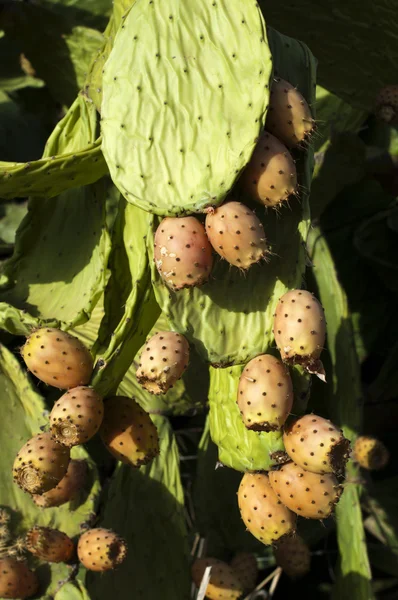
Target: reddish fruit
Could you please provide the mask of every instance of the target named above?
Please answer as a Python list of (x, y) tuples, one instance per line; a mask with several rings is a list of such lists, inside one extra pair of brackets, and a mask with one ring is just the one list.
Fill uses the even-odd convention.
[(69, 464), (68, 469), (65, 475), (61, 480), (56, 487), (40, 495), (32, 494), (32, 498), (36, 505), (44, 508), (57, 507), (62, 505), (74, 499), (78, 493), (84, 486), (85, 481), (87, 477), (87, 463), (83, 460), (71, 460)]
[(10, 599), (24, 599), (29, 598), (37, 592), (39, 586), (39, 582), (35, 573), (29, 569), (26, 561), (20, 561), (11, 557), (4, 557), (0, 559), (0, 597)]
[(235, 555), (229, 564), (240, 581), (245, 591), (252, 591), (256, 585), (258, 577), (258, 567), (256, 558), (252, 553), (240, 552)]
[(310, 570), (311, 556), (309, 547), (301, 537), (297, 534), (280, 541), (274, 550), (274, 554), (277, 565), (281, 567), (288, 577), (292, 579), (298, 579), (307, 574)]
[(28, 551), (45, 561), (57, 563), (70, 561), (74, 553), (74, 545), (71, 539), (64, 533), (56, 529), (44, 527), (35, 526), (28, 531), (25, 538), (25, 545)]
[(127, 543), (123, 538), (111, 530), (103, 528), (94, 528), (85, 532), (79, 539), (77, 550), (79, 559), (86, 569), (99, 572), (110, 570), (121, 564), (126, 557), (127, 553)]

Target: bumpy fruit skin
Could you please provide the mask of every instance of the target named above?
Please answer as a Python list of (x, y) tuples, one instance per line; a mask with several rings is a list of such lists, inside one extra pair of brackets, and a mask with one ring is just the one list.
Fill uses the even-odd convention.
[(283, 440), (287, 454), (297, 464), (308, 471), (321, 474), (328, 473), (343, 474), (350, 455), (350, 441), (344, 437), (342, 430), (338, 428), (329, 420), (314, 414), (307, 414), (286, 425), (284, 431)]
[(317, 474), (306, 471), (294, 463), (290, 462), (282, 466), (279, 470), (269, 472), (269, 480), (273, 490), (278, 497), (290, 510), (303, 517), (314, 519), (323, 519), (328, 517), (333, 512), (334, 508), (338, 501), (342, 492), (342, 488), (339, 484), (335, 476), (329, 473), (322, 475)]
[(258, 567), (256, 557), (250, 553), (242, 552), (236, 554), (230, 562), (231, 567), (243, 586), (244, 590), (248, 592), (253, 590), (256, 585), (258, 577)]
[(356, 439), (353, 450), (354, 460), (363, 468), (369, 470), (379, 470), (385, 467), (389, 460), (389, 452), (385, 445), (379, 440), (370, 436), (361, 436)]
[(279, 78), (274, 78), (270, 92), (270, 99), (267, 116), (266, 125), (266, 129), (269, 131), (289, 148), (296, 147), (310, 137), (314, 130), (315, 126), (315, 122), (313, 118), (309, 107), (306, 101), (299, 91), (288, 82)]
[(89, 570), (100, 572), (113, 569), (123, 562), (127, 554), (127, 543), (123, 538), (111, 530), (103, 528), (96, 528), (86, 531), (79, 539), (77, 549), (78, 557), (82, 564)]
[(44, 508), (58, 507), (74, 499), (80, 490), (84, 487), (84, 483), (87, 475), (87, 463), (83, 460), (71, 460), (66, 473), (56, 487), (40, 495), (32, 495), (33, 500), (37, 506)]
[(231, 264), (245, 270), (254, 264), (266, 258), (268, 251), (263, 225), (253, 211), (243, 204), (235, 201), (229, 201), (217, 208), (208, 209), (205, 224), (206, 232), (212, 246), (221, 257)]
[(169, 331), (163, 331), (155, 334), (147, 341), (140, 357), (139, 367), (136, 372), (137, 379), (141, 386), (151, 393), (157, 395), (164, 394), (180, 379), (187, 367), (189, 362), (189, 343), (183, 335)]
[(23, 489), (32, 494), (40, 494), (55, 488), (65, 475), (69, 466), (70, 456), (70, 450), (52, 439), (51, 434), (46, 432), (35, 435), (24, 445), (18, 453), (14, 462), (13, 469), (13, 473), (14, 481)]
[(297, 534), (281, 541), (274, 550), (274, 554), (277, 565), (281, 567), (288, 577), (292, 579), (298, 579), (304, 576), (310, 571), (311, 559), (310, 549), (303, 539)]
[(263, 354), (252, 359), (244, 368), (241, 375), (238, 388), (237, 401), (244, 424), (249, 429), (257, 431), (272, 431), (280, 429), (285, 422), (291, 410), (293, 403), (293, 386), (288, 370), (280, 360), (271, 355)]
[(55, 328), (43, 328), (34, 331), (28, 338), (21, 351), (22, 356), (29, 370), (40, 380), (54, 387), (61, 389), (68, 389), (82, 385), (86, 385), (90, 380), (93, 369), (93, 360), (89, 351), (79, 339), (65, 332)]
[(238, 491), (238, 504), (242, 518), (249, 532), (265, 545), (271, 545), (279, 539), (286, 535), (291, 534), (295, 531), (296, 515), (283, 505), (271, 487), (267, 473), (245, 473), (241, 481)]
[(56, 529), (44, 527), (35, 526), (28, 531), (25, 538), (25, 545), (28, 551), (45, 561), (58, 563), (70, 561), (74, 554), (74, 545), (71, 539), (64, 533)]
[(376, 103), (375, 112), (378, 118), (388, 124), (393, 125), (398, 125), (398, 85), (388, 85), (381, 89), (376, 99)]
[(326, 322), (323, 308), (314, 295), (307, 291), (295, 289), (288, 292), (280, 298), (275, 311), (273, 332), (276, 344), (281, 355), (282, 360), (291, 364), (301, 364), (308, 372), (317, 374), (320, 378), (324, 380), (324, 369), (319, 357), (324, 347), (326, 332)]
[(84, 386), (80, 386), (67, 391), (54, 405), (49, 417), (51, 436), (58, 442), (66, 446), (70, 447), (85, 443), (96, 434), (102, 422), (104, 410), (102, 397), (92, 388)]
[(202, 223), (193, 216), (176, 218), (168, 217), (162, 220), (155, 234), (154, 247), (154, 258), (157, 269), (161, 277), (171, 289), (176, 291), (188, 287), (198, 286), (206, 282), (209, 278), (213, 263), (212, 248)]
[(264, 132), (260, 138), (253, 153), (251, 158), (240, 179), (240, 183), (243, 190), (249, 194), (253, 199), (267, 207), (276, 207), (286, 200), (297, 191), (297, 172), (294, 160), (286, 146), (269, 132)]
[(148, 463), (159, 454), (159, 442), (157, 430), (150, 417), (133, 398), (115, 396), (105, 401), (105, 412), (100, 434), (103, 441), (108, 450), (119, 460), (134, 467), (139, 467)]
[(206, 597), (210, 600), (238, 600), (243, 593), (244, 589), (239, 579), (230, 565), (220, 560), (213, 558), (201, 558), (195, 560), (191, 568), (192, 579), (197, 587), (199, 588), (204, 574), (207, 567), (211, 565), (210, 579), (206, 591)]
[(29, 598), (37, 592), (39, 586), (39, 582), (35, 573), (29, 569), (26, 561), (19, 561), (11, 557), (0, 558), (0, 597), (10, 599), (24, 599)]

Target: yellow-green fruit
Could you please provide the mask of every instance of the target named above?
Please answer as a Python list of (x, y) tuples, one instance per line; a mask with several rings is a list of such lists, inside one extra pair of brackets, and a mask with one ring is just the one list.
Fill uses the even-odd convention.
[(23, 600), (34, 595), (38, 589), (39, 582), (35, 572), (31, 571), (25, 561), (19, 561), (11, 557), (0, 558), (0, 597), (10, 599), (19, 599)]
[(289, 198), (296, 191), (297, 185), (297, 173), (294, 160), (287, 148), (274, 136), (268, 132), (264, 132), (258, 142), (250, 160), (241, 177), (240, 182), (243, 190), (249, 194), (254, 200), (268, 207), (276, 207)]
[(297, 534), (295, 535), (280, 541), (274, 550), (274, 554), (276, 562), (291, 579), (297, 579), (302, 577), (310, 571), (311, 556), (309, 547), (301, 537)]
[(147, 464), (159, 453), (159, 442), (157, 430), (150, 417), (139, 405), (134, 399), (122, 396), (116, 396), (105, 400), (105, 413), (100, 432), (101, 437), (108, 450), (120, 461), (135, 467)]
[(238, 600), (241, 596), (244, 590), (242, 584), (231, 566), (220, 560), (213, 558), (201, 558), (194, 561), (191, 570), (192, 578), (196, 586), (200, 587), (203, 576), (207, 567), (211, 566), (210, 580), (206, 589), (206, 597), (210, 600)]
[(271, 545), (279, 539), (288, 534), (292, 534), (295, 530), (296, 520), (296, 515), (287, 508), (281, 501), (271, 487), (267, 473), (245, 473), (241, 481), (238, 491), (238, 502), (241, 516), (248, 530), (265, 545)]
[(306, 101), (300, 92), (288, 82), (279, 78), (274, 78), (271, 86), (270, 95), (270, 99), (266, 122), (266, 129), (274, 135), (289, 148), (295, 147), (304, 141), (309, 138), (315, 127), (315, 122), (313, 118), (309, 107)]
[(58, 507), (74, 499), (80, 490), (84, 489), (84, 484), (87, 477), (87, 463), (83, 460), (71, 460), (66, 473), (56, 487), (40, 495), (36, 494), (32, 495), (32, 498), (36, 505), (43, 508)]
[(27, 550), (44, 561), (57, 563), (70, 561), (74, 553), (74, 545), (71, 539), (64, 533), (56, 529), (45, 527), (35, 526), (28, 531), (25, 538), (25, 545)]
[(13, 469), (13, 473), (14, 481), (23, 489), (32, 494), (40, 494), (55, 488), (65, 475), (69, 466), (70, 456), (70, 449), (53, 440), (50, 433), (46, 432), (33, 436), (21, 449), (18, 453), (14, 462)]
[(258, 577), (258, 567), (256, 558), (252, 553), (240, 552), (235, 555), (231, 561), (230, 565), (236, 575), (243, 585), (245, 591), (252, 591), (256, 585)]
[(103, 528), (94, 528), (85, 532), (79, 539), (77, 550), (79, 561), (89, 570), (100, 572), (113, 569), (125, 560), (127, 553), (127, 543), (123, 538), (111, 530)]
[(104, 412), (103, 401), (101, 397), (92, 387), (80, 386), (71, 389), (61, 396), (54, 405), (49, 417), (51, 434), (53, 439), (66, 446), (70, 447), (85, 443), (96, 434), (102, 422)]
[(353, 450), (354, 458), (361, 467), (368, 470), (379, 470), (385, 467), (389, 460), (389, 452), (383, 443), (379, 440), (370, 436), (361, 436), (356, 439)]
[(65, 332), (55, 328), (42, 328), (35, 331), (29, 336), (21, 351), (22, 356), (29, 370), (41, 381), (59, 389), (68, 389), (87, 384), (90, 380), (93, 368), (93, 360), (89, 351), (79, 339)]

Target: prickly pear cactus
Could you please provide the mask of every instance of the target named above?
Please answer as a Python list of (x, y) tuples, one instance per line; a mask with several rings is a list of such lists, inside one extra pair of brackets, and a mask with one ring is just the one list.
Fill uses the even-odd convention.
[[(258, 354), (266, 353), (273, 340), (272, 325), (276, 305), (280, 297), (289, 289), (301, 286), (305, 265), (305, 241), (309, 225), (308, 201), (313, 161), (313, 153), (310, 147), (294, 151), (300, 189), (300, 201), (292, 198), (289, 207), (281, 208), (281, 214), (277, 215), (274, 211), (257, 210), (257, 215), (263, 223), (265, 236), (270, 246), (271, 252), (269, 263), (263, 262), (250, 268), (244, 278), (238, 268), (233, 268), (220, 260), (215, 261), (210, 281), (199, 287), (188, 290), (171, 291), (161, 279), (153, 262), (153, 233), (148, 238), (148, 250), (151, 261), (156, 299), (175, 330), (183, 334), (193, 343), (204, 360), (219, 366), (246, 362)], [(267, 34), (273, 57), (274, 71), (297, 86), (311, 106), (314, 99), (315, 62), (308, 48), (299, 42), (268, 29)], [(243, 203), (250, 203), (246, 196), (242, 196)], [(154, 231), (158, 225), (155, 218)]]
[[(187, 4), (173, 0), (149, 2), (138, 0), (131, 8), (116, 38), (103, 75), (102, 125), (104, 154), (113, 180), (126, 199), (140, 207), (160, 215), (173, 215), (199, 211), (206, 206), (220, 203), (249, 159), (265, 120), (272, 61), (265, 33), (265, 23), (256, 3), (251, 0), (234, 0), (227, 5), (223, 3), (199, 1)], [(126, 81), (133, 81), (126, 103)], [(221, 127), (213, 127), (216, 118)], [(145, 120), (140, 116), (145, 109)]]

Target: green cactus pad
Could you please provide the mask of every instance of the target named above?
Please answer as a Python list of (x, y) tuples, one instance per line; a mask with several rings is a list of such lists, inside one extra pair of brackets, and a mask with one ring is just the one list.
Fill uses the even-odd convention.
[[(272, 328), (274, 311), (279, 298), (289, 289), (301, 286), (305, 265), (305, 242), (309, 224), (308, 200), (313, 162), (313, 153), (310, 147), (306, 150), (297, 151), (295, 155), (299, 181), (301, 185), (300, 200), (292, 198), (289, 207), (282, 207), (279, 214), (259, 208), (253, 207), (264, 225), (265, 235), (271, 245), (272, 254), (268, 264), (264, 262), (253, 266), (244, 274), (227, 263), (217, 259), (209, 282), (199, 287), (172, 292), (160, 278), (152, 259), (152, 273), (157, 301), (169, 319), (173, 328), (187, 337), (193, 343), (204, 360), (216, 365), (223, 365), (246, 362), (256, 355), (267, 351), (273, 339)], [(308, 48), (301, 43), (269, 30), (268, 34), (275, 67), (279, 75), (295, 84), (311, 104), (314, 97), (315, 62)], [(153, 236), (148, 241), (148, 251), (153, 259)], [(247, 198), (239, 198), (245, 203)]]
[[(12, 464), (17, 453), (24, 443), (46, 425), (46, 406), (43, 399), (35, 390), (20, 364), (13, 353), (0, 344), (0, 402), (4, 409), (0, 425), (0, 435), (3, 440), (7, 439), (7, 444), (3, 444), (2, 453), (3, 467), (0, 471), (0, 507), (12, 511), (11, 530), (13, 536), (23, 535), (33, 525), (47, 526), (60, 529), (72, 537), (79, 535), (81, 525), (88, 520), (97, 509), (100, 487), (98, 475), (95, 464), (82, 446), (72, 451), (72, 458), (85, 459), (89, 468), (88, 475), (82, 494), (75, 500), (59, 507), (42, 509), (35, 505), (29, 494), (24, 492), (14, 483), (12, 475)], [(64, 565), (52, 565), (46, 577), (49, 584), (47, 591), (51, 596), (58, 589), (59, 581), (67, 578), (68, 568)]]
[(187, 600), (190, 595), (190, 574), (184, 508), (184, 496), (180, 478), (179, 465), (179, 455), (176, 442), (169, 423), (165, 417), (154, 415), (152, 418), (159, 432), (160, 444), (160, 455), (149, 465), (134, 470), (125, 465), (119, 465), (112, 478), (97, 527), (111, 528), (126, 539), (128, 546), (127, 558), (115, 571), (104, 572), (100, 577), (94, 573), (88, 573), (86, 577), (86, 585), (90, 595), (97, 600), (107, 600), (111, 597), (150, 600), (157, 598), (164, 600)]
[(252, 0), (211, 1), (199, 0), (188, 3), (175, 0), (137, 0), (133, 5), (116, 37), (115, 43), (105, 67), (103, 82), (102, 120), (103, 150), (113, 181), (128, 201), (159, 215), (175, 215), (198, 211), (207, 206), (220, 204), (252, 154), (258, 136), (264, 124), (269, 93), (268, 88), (272, 66), (264, 22), (256, 2)]
[(247, 471), (268, 470), (277, 463), (270, 455), (275, 452), (284, 450), (281, 431), (267, 433), (251, 431), (244, 426), (236, 401), (239, 379), (243, 369), (242, 365), (229, 368), (217, 369), (210, 367), (210, 389), (209, 393), (210, 415), (210, 432), (213, 442), (217, 444), (219, 453), (218, 459), (224, 465), (243, 472)]

